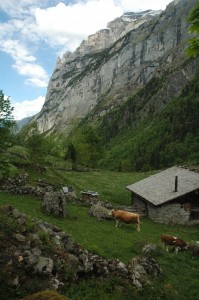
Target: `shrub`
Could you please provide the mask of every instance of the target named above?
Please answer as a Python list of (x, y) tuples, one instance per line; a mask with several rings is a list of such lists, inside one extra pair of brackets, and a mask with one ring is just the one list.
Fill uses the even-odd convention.
[(22, 299), (23, 300), (68, 300), (68, 298), (62, 295), (61, 295), (54, 291), (50, 290), (48, 291), (42, 291), (28, 296)]
[(42, 242), (44, 245), (48, 245), (49, 243), (49, 236), (47, 232), (43, 230), (39, 232), (39, 237)]
[(0, 221), (1, 219), (0, 225), (0, 229), (2, 236), (8, 236), (8, 237), (12, 235), (14, 233), (12, 232), (16, 232), (17, 229), (20, 230), (20, 226), (19, 223), (10, 216), (5, 214), (4, 212), (4, 208), (1, 208), (0, 211)]

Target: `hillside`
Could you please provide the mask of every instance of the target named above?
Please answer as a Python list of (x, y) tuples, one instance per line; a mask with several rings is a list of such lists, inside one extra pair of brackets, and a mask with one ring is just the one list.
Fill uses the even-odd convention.
[[(160, 111), (157, 103), (161, 94), (163, 99), (167, 77), (154, 78), (139, 92), (134, 96), (129, 98), (127, 102), (119, 108), (104, 116), (98, 126), (99, 135), (103, 138), (106, 145), (105, 156), (101, 162), (101, 166), (111, 167), (115, 169), (123, 168), (123, 170), (143, 170), (163, 168), (177, 164), (189, 163), (197, 165), (199, 161), (198, 151), (199, 147), (199, 119), (198, 115), (199, 111), (199, 69), (197, 69), (195, 76), (184, 87), (180, 95), (169, 99), (169, 104)], [(183, 68), (180, 68), (180, 72), (183, 72)], [(150, 112), (146, 113), (147, 109)]]

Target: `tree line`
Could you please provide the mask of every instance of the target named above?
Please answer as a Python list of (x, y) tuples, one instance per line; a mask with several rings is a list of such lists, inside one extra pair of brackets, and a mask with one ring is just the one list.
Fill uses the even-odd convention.
[[(17, 172), (17, 166), (19, 166), (24, 159), (24, 164), (29, 165), (33, 170), (35, 169), (42, 170), (47, 165), (54, 165), (53, 161), (60, 159), (60, 161), (67, 161), (71, 163), (72, 170), (77, 170), (81, 167), (88, 168), (96, 168), (96, 163), (102, 155), (103, 149), (101, 141), (96, 132), (91, 126), (85, 126), (81, 128), (77, 128), (73, 134), (67, 138), (63, 135), (50, 135), (40, 134), (36, 122), (27, 124), (18, 133), (17, 124), (12, 116), (13, 108), (11, 105), (9, 97), (6, 98), (2, 90), (0, 93), (0, 138), (1, 142), (0, 149), (0, 180)], [(12, 156), (18, 156), (18, 161), (15, 159), (13, 164)]]

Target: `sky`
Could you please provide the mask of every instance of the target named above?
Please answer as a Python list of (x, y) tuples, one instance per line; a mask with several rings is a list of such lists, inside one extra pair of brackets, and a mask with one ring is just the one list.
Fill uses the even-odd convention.
[(2, 90), (6, 98), (9, 97), (12, 107), (14, 107), (13, 115), (16, 121), (33, 115), (40, 111), (44, 102), (48, 83), (56, 64), (57, 58), (62, 56), (66, 51), (74, 51), (88, 35), (96, 33), (98, 30), (107, 28), (107, 23), (129, 11), (134, 12), (150, 9), (155, 10), (164, 10), (171, 0), (83, 0), (61, 0), (0, 0), (0, 90)]

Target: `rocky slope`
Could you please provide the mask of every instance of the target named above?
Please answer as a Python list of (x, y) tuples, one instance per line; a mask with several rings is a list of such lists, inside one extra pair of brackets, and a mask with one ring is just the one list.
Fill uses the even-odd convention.
[(162, 271), (157, 262), (152, 257), (143, 255), (132, 259), (127, 265), (117, 259), (109, 260), (95, 254), (89, 252), (81, 247), (78, 243), (74, 242), (71, 236), (51, 224), (42, 221), (36, 218), (32, 219), (11, 206), (6, 206), (0, 208), (0, 216), (1, 220), (0, 229), (0, 263), (1, 261), (0, 276), (1, 299), (21, 299), (20, 295), (25, 295), (48, 289), (52, 290), (63, 291), (66, 286), (77, 283), (81, 280), (86, 280), (90, 278), (99, 278), (102, 280), (111, 276), (120, 278), (121, 285), (126, 282), (131, 284), (136, 288), (141, 288), (154, 277), (161, 277)]
[[(176, 69), (180, 64), (181, 66), (186, 59), (184, 52), (189, 35), (187, 31), (188, 25), (186, 19), (188, 13), (197, 0), (175, 0), (168, 5), (165, 11), (161, 12), (157, 12), (147, 11), (140, 14), (128, 13), (108, 24), (108, 28), (100, 31), (95, 34), (88, 37), (88, 40), (82, 42), (80, 46), (72, 53), (68, 52), (64, 54), (63, 58), (58, 59), (56, 66), (49, 83), (45, 103), (40, 113), (32, 119), (38, 123), (40, 132), (55, 131), (63, 131), (68, 132), (74, 120), (83, 120), (89, 113), (93, 112), (93, 118), (99, 117), (105, 115), (111, 110), (125, 102), (129, 96), (134, 94), (149, 82), (152, 77), (162, 75), (172, 68)], [(166, 87), (164, 86), (167, 95), (162, 102), (161, 94), (157, 102), (158, 109), (162, 109), (170, 98), (178, 95), (194, 72), (195, 64), (190, 64), (186, 69), (173, 73)]]

